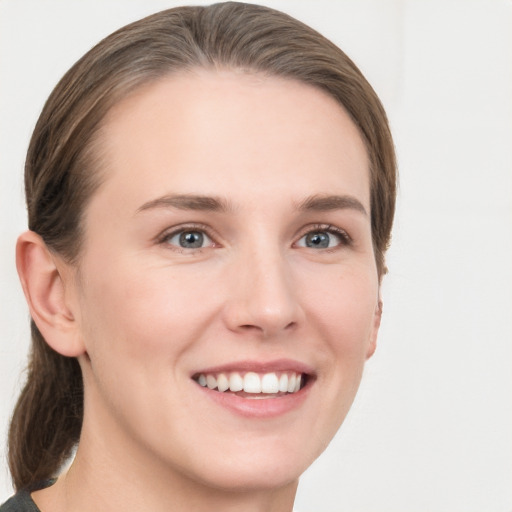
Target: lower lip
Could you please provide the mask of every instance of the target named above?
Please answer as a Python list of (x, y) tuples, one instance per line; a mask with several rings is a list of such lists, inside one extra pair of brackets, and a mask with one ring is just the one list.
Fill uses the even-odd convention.
[(245, 398), (229, 392), (219, 392), (197, 385), (198, 389), (207, 395), (206, 396), (218, 404), (239, 415), (251, 418), (271, 418), (280, 416), (299, 408), (305, 400), (313, 383), (310, 380), (302, 389), (297, 392), (274, 398)]

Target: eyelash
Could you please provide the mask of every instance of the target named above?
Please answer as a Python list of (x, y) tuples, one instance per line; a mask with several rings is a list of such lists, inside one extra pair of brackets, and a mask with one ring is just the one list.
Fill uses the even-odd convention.
[[(196, 253), (210, 247), (221, 247), (215, 242), (215, 238), (208, 226), (201, 224), (191, 224), (189, 225), (181, 226), (165, 232), (156, 238), (156, 242), (161, 245), (166, 245), (173, 250), (183, 253), (188, 251)], [(334, 252), (340, 248), (352, 245), (353, 241), (346, 231), (330, 224), (316, 224), (307, 227), (302, 232), (300, 236), (294, 244), (295, 245), (306, 236), (315, 232), (333, 234), (340, 239), (340, 243), (335, 246), (321, 249), (325, 252)], [(197, 232), (205, 234), (212, 242), (210, 246), (195, 248), (187, 248), (168, 243), (174, 236), (187, 232)]]

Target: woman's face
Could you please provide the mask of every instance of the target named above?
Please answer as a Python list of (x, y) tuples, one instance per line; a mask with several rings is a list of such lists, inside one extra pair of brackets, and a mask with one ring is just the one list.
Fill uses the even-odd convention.
[(198, 71), (162, 79), (124, 100), (108, 114), (102, 133), (101, 153), (104, 181), (86, 209), (84, 247), (74, 290), (75, 316), (85, 353), (80, 358), (86, 389), (83, 440), (94, 439), (105, 457), (114, 457), (120, 463), (148, 470), (152, 464), (207, 485), (226, 488), (268, 488), (294, 481), (326, 447), (348, 412), (358, 387), (365, 360), (373, 353), (380, 316), (379, 285), (371, 238), (368, 160), (363, 142), (351, 119), (334, 100), (321, 91), (301, 83), (247, 73)]

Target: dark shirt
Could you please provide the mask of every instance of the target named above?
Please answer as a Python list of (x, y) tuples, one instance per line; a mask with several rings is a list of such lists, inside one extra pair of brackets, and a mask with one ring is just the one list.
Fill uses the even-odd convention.
[(13, 496), (0, 506), (0, 512), (40, 512), (39, 508), (35, 504), (31, 497), (31, 492), (48, 487), (55, 483), (55, 479), (51, 480), (45, 481), (19, 491)]

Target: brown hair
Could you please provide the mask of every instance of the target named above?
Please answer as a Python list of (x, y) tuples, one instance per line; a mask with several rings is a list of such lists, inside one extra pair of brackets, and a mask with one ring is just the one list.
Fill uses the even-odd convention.
[[(41, 236), (49, 248), (70, 262), (75, 262), (80, 253), (81, 219), (89, 199), (100, 183), (95, 163), (94, 142), (102, 121), (109, 109), (137, 87), (179, 70), (218, 67), (244, 69), (303, 82), (324, 90), (342, 105), (358, 127), (367, 147), (371, 176), (371, 220), (374, 249), (379, 275), (385, 273), (384, 254), (388, 246), (394, 213), (396, 189), (396, 169), (394, 149), (385, 112), (376, 94), (355, 65), (340, 49), (309, 27), (283, 13), (261, 6), (229, 2), (205, 7), (181, 7), (160, 12), (122, 28), (102, 41), (85, 55), (65, 74), (48, 99), (37, 123), (28, 150), (25, 169), (25, 185), (30, 229)], [(79, 439), (83, 414), (83, 383), (77, 359), (63, 357), (49, 348), (36, 326), (32, 321), (32, 342), (27, 381), (14, 411), (9, 434), (9, 463), (14, 485), (18, 489), (55, 475)]]

